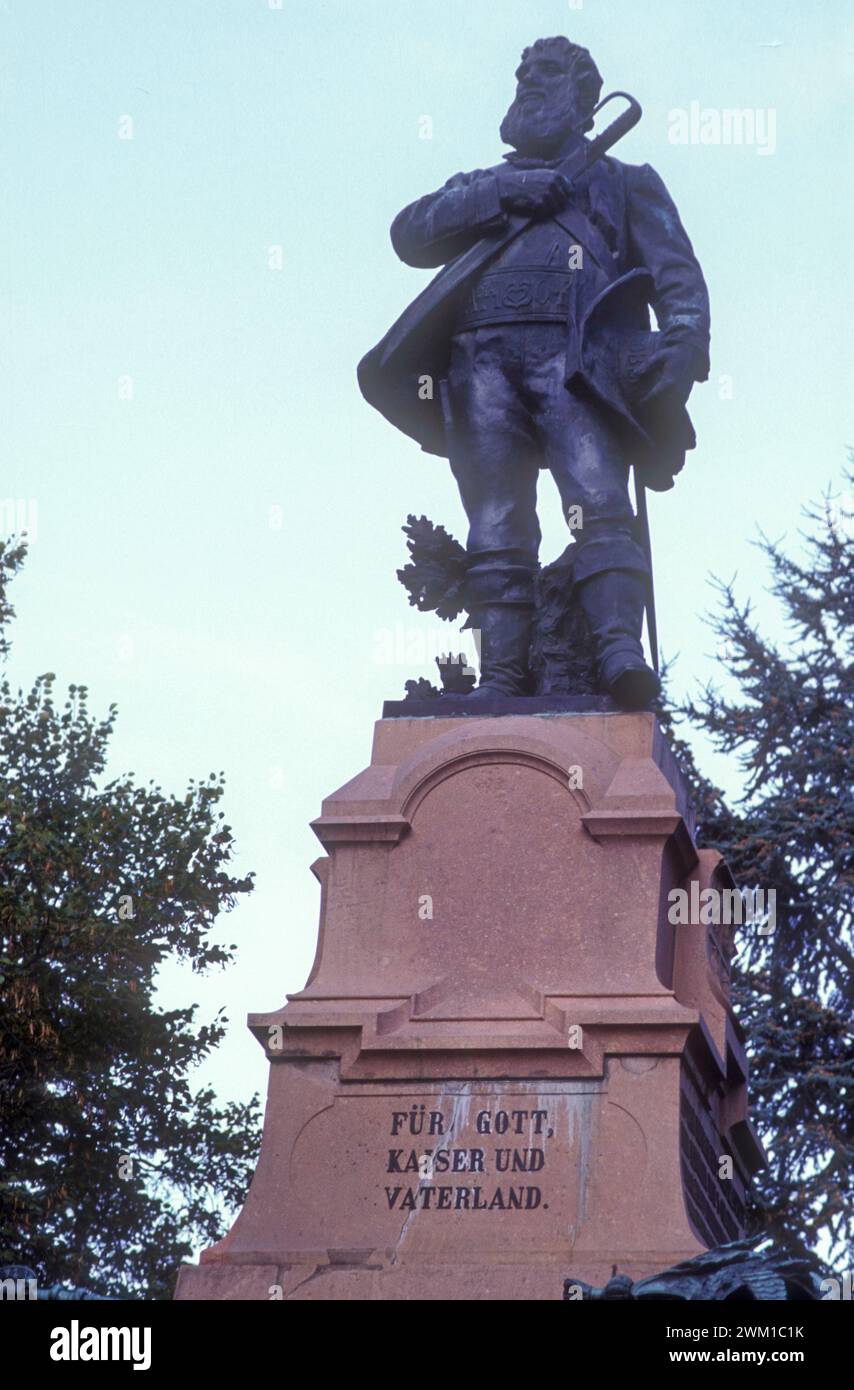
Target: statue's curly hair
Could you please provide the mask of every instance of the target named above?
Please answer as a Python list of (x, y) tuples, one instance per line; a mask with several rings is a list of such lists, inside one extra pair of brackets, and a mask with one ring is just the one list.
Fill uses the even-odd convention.
[[(522, 62), (533, 52), (541, 53), (545, 51), (562, 64), (577, 90), (582, 114), (590, 115), (599, 101), (603, 80), (588, 50), (563, 36), (557, 36), (537, 40), (522, 52)], [(591, 117), (582, 127), (585, 132), (592, 128), (593, 122)]]

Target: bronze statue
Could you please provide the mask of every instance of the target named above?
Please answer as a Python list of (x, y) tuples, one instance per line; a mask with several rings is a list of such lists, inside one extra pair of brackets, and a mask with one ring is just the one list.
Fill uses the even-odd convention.
[[(693, 383), (708, 378), (709, 308), (704, 278), (673, 203), (655, 170), (606, 157), (584, 133), (591, 130), (603, 82), (588, 51), (561, 37), (538, 40), (522, 54), (515, 98), (499, 130), (512, 149), (498, 166), (460, 174), (400, 212), (390, 233), (396, 253), (411, 266), (444, 268), (358, 367), (364, 397), (429, 452), (449, 457), (469, 522), (464, 604), (481, 635), (481, 682), (467, 701), (525, 694), (530, 688), (529, 656), (540, 532), (536, 511), (537, 471), (546, 467), (554, 477), (575, 543), (571, 548), (573, 584), (591, 634), (599, 688), (623, 708), (644, 707), (658, 693), (658, 678), (644, 660), (640, 634), (651, 578), (648, 550), (630, 502), (628, 479), (634, 465), (637, 491), (669, 489), (695, 439), (685, 406)], [(650, 306), (658, 327), (650, 330)]]

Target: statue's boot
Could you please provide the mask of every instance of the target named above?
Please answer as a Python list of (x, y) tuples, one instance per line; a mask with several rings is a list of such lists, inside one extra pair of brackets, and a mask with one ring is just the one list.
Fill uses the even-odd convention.
[(579, 599), (590, 628), (596, 653), (599, 684), (622, 709), (632, 710), (645, 708), (660, 692), (660, 683), (656, 674), (645, 662), (641, 641), (646, 589), (646, 576), (637, 570), (613, 569), (593, 574), (579, 585)]
[(471, 614), (471, 626), (480, 629), (480, 654), (481, 676), (478, 687), (467, 696), (467, 701), (476, 703), (497, 696), (514, 696), (528, 693), (529, 654), (533, 613), (533, 605), (517, 603), (488, 603), (473, 608)]

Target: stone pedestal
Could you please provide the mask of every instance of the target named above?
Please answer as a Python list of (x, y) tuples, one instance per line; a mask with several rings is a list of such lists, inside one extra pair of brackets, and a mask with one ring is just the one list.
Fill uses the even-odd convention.
[(370, 766), (326, 800), (314, 828), (326, 852), (312, 867), (322, 886), (320, 940), (308, 984), (279, 1011), (249, 1018), (271, 1062), (261, 1159), (245, 1204), (228, 1236), (180, 1273), (177, 1298), (296, 1299), (560, 1299), (566, 1274), (603, 1285), (615, 1266), (636, 1280), (742, 1234), (745, 1185), (760, 1156), (747, 1119), (746, 1068), (741, 1038), (728, 1006), (729, 929), (668, 923), (668, 894), (676, 887), (730, 885), (718, 855), (694, 848), (687, 787), (652, 714), (553, 713), (502, 717), (389, 718), (377, 722)]

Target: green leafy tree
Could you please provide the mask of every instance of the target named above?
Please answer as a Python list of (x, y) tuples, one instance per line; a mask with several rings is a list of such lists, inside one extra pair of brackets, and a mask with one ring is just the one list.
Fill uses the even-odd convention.
[[(158, 967), (177, 958), (199, 972), (230, 962), (234, 950), (211, 940), (216, 917), (252, 888), (252, 877), (230, 876), (233, 836), (218, 806), (223, 790), (222, 775), (191, 784), (184, 798), (169, 797), (153, 784), (141, 787), (128, 774), (104, 784), (103, 776), (116, 707), (102, 720), (89, 713), (85, 686), (71, 687), (61, 709), (53, 701), (54, 676), (43, 675), (26, 695), (0, 682), (0, 1263), (29, 1264), (43, 1283), (70, 1283), (102, 1294), (170, 1298), (180, 1260), (222, 1235), (227, 1212), (242, 1200), (257, 1152), (259, 1101), (219, 1106), (211, 1089), (191, 1090), (190, 1073), (222, 1040), (227, 1020), (221, 1011), (211, 1023), (196, 1024), (196, 1006), (166, 1012), (154, 1004)], [(8, 655), (8, 583), (24, 559), (24, 544), (0, 547), (0, 659)]]
[(741, 887), (776, 891), (776, 929), (765, 937), (749, 924), (740, 929), (733, 984), (734, 1005), (747, 1034), (751, 1064), (751, 1111), (769, 1155), (769, 1166), (756, 1177), (756, 1224), (790, 1241), (825, 1250), (847, 1269), (854, 1226), (854, 1064), (852, 914), (854, 899), (854, 722), (852, 514), (849, 506), (829, 494), (820, 506), (806, 510), (805, 557), (800, 561), (763, 536), (759, 543), (769, 562), (771, 592), (781, 606), (789, 638), (783, 649), (763, 637), (748, 602), (739, 602), (734, 584), (718, 584), (719, 606), (711, 620), (736, 693), (724, 694), (712, 683), (681, 707), (681, 717), (708, 734), (717, 750), (737, 757), (743, 776), (743, 797), (733, 806), (698, 772), (688, 743), (673, 735), (697, 790), (701, 843), (722, 851)]

